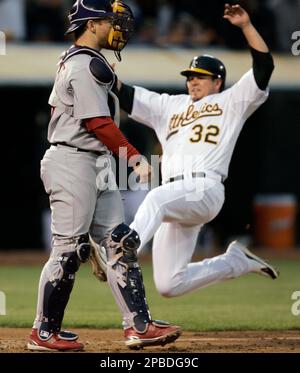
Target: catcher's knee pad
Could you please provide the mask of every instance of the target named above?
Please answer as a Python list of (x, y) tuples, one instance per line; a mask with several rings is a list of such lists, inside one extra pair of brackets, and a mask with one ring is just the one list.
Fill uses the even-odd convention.
[(73, 239), (75, 244), (75, 250), (70, 252), (64, 252), (55, 259), (50, 259), (54, 262), (49, 269), (53, 268), (55, 275), (49, 278), (44, 287), (43, 308), (43, 321), (40, 330), (44, 330), (44, 334), (59, 332), (60, 330), (65, 308), (68, 302), (75, 280), (75, 274), (79, 269), (81, 262), (85, 262), (89, 258), (90, 250), (89, 237), (87, 233)]
[(111, 239), (115, 245), (119, 245), (122, 249), (123, 251), (128, 252), (136, 253), (136, 251), (138, 248), (140, 244), (140, 240), (139, 236), (136, 231), (132, 230), (130, 227), (123, 223), (114, 228), (110, 235)]
[(125, 224), (120, 224), (114, 229), (104, 241), (104, 245), (107, 251), (108, 263), (108, 280), (116, 300), (123, 315), (125, 323), (136, 328), (140, 332), (145, 331), (150, 320), (149, 308), (146, 301), (142, 275), (137, 259), (137, 250), (140, 244), (140, 240), (138, 234)]
[(114, 228), (104, 239), (103, 244), (106, 250), (108, 260), (113, 262), (117, 259), (122, 258), (122, 262), (127, 263), (133, 263), (137, 262), (137, 250), (140, 244), (140, 239), (136, 231), (132, 230), (130, 227), (123, 223)]

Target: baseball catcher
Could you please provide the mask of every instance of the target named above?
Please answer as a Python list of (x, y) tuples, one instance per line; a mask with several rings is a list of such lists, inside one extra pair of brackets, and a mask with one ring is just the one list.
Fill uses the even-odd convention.
[[(131, 165), (142, 181), (147, 180), (152, 168), (143, 160), (140, 154), (127, 140), (119, 129), (119, 103), (116, 90), (117, 77), (107, 60), (100, 52), (102, 48), (114, 50), (119, 60), (120, 53), (127, 43), (133, 31), (134, 19), (130, 8), (121, 1), (116, 1), (112, 4), (107, 0), (77, 0), (72, 7), (69, 17), (70, 25), (66, 34), (74, 34), (74, 44), (61, 56), (52, 92), (49, 101), (52, 111), (48, 132), (48, 139), (51, 146), (46, 152), (41, 162), (41, 177), (46, 191), (49, 196), (52, 214), (52, 252), (42, 271), (39, 284), (38, 299), (36, 316), (28, 343), (28, 349), (36, 351), (47, 351), (82, 350), (84, 346), (78, 339), (78, 335), (62, 330), (63, 317), (80, 265), (88, 260), (91, 254), (95, 257), (94, 242), (99, 245), (102, 241), (108, 259), (107, 278), (113, 294), (122, 314), (126, 345), (133, 349), (149, 345), (162, 345), (175, 340), (180, 334), (180, 328), (169, 324), (152, 321), (146, 300), (141, 272), (137, 260), (136, 251), (140, 242), (138, 234), (124, 224), (124, 212), (119, 190), (110, 185), (116, 186), (111, 164), (112, 153), (122, 156), (119, 152), (120, 147), (127, 147), (127, 160), (136, 159)], [(103, 174), (110, 177), (97, 177)]]

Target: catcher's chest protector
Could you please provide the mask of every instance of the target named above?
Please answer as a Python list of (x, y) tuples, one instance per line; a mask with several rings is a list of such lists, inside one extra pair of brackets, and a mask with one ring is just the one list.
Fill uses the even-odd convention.
[[(116, 85), (117, 81), (117, 78), (112, 68), (104, 56), (99, 52), (95, 50), (88, 47), (82, 46), (71, 46), (62, 56), (59, 62), (59, 69), (71, 58), (77, 55), (84, 54), (88, 55), (92, 57), (89, 67), (90, 68), (91, 76), (101, 85), (107, 87), (108, 91), (108, 104), (110, 111), (111, 116), (114, 120), (117, 125), (119, 125), (119, 102), (117, 96), (117, 89)], [(70, 114), (70, 109), (68, 106), (68, 114)]]

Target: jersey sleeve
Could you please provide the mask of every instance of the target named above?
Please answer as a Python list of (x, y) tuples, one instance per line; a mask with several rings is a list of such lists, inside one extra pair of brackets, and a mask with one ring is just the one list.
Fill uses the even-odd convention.
[(231, 103), (235, 112), (244, 117), (247, 118), (261, 105), (267, 100), (269, 92), (269, 86), (264, 90), (259, 89), (255, 80), (253, 69), (250, 69), (247, 73), (243, 75), (241, 79), (229, 89)]
[(163, 122), (164, 115), (164, 110), (166, 110), (170, 96), (167, 94), (159, 94), (141, 87), (135, 87), (134, 98), (132, 111), (130, 117), (135, 120), (146, 125), (151, 128), (156, 129), (160, 127)]
[(74, 115), (73, 113), (75, 119), (86, 119), (96, 117), (106, 116), (110, 116), (110, 111), (108, 105), (108, 92), (106, 87), (100, 84), (94, 79), (89, 70), (87, 66), (74, 74), (70, 82), (71, 88), (73, 90), (74, 104)]

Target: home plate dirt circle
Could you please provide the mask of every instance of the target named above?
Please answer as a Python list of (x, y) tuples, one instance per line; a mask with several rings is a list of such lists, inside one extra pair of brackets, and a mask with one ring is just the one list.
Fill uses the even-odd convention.
[[(184, 332), (175, 342), (163, 347), (150, 347), (146, 348), (141, 352), (171, 352), (186, 353), (191, 352), (196, 353), (215, 352), (222, 353), (239, 352), (243, 353), (252, 352), (281, 352), (300, 353), (300, 333), (296, 330), (291, 331), (229, 331), (221, 332)], [(114, 352), (131, 352), (124, 344), (122, 330), (114, 329), (103, 330), (93, 329), (71, 329), (80, 335), (80, 340), (85, 344), (85, 352), (113, 353)], [(10, 352), (29, 353), (26, 348), (27, 340), (30, 330), (23, 328), (0, 328), (0, 353)]]

